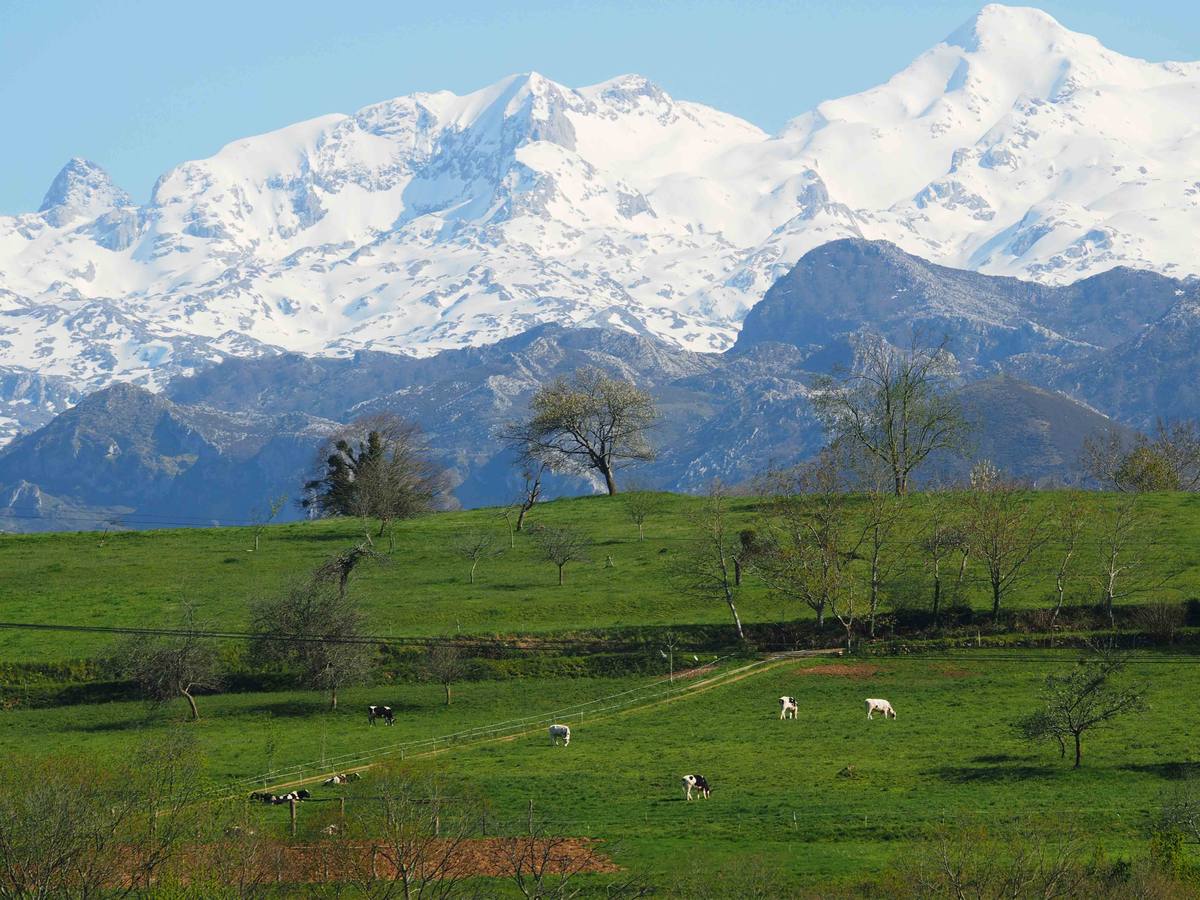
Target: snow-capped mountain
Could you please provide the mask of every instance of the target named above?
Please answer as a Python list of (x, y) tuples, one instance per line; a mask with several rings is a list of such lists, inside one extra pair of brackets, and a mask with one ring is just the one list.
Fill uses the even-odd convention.
[[(161, 176), (147, 205), (136, 205), (93, 164), (73, 159), (55, 179), (39, 212), (0, 219), (0, 372), (37, 372), (67, 393), (100, 387), (118, 378), (152, 386), (225, 357), (289, 350), (320, 354), (370, 349), (426, 355), (445, 348), (492, 343), (541, 323), (611, 327), (654, 336), (693, 351), (730, 347), (746, 312), (807, 250), (838, 237), (883, 239), (943, 265), (1062, 283), (1121, 264), (1182, 276), (1199, 268), (1192, 237), (1200, 226), (1200, 63), (1148, 63), (1117, 54), (1036, 10), (990, 6), (881, 87), (818, 106), (772, 136), (733, 116), (674, 98), (638, 75), (572, 90), (534, 73), (514, 76), (464, 97), (445, 92), (412, 95), (231, 143), (209, 159), (185, 163)], [(37, 406), (0, 396), (0, 415), (20, 426), (36, 422)]]

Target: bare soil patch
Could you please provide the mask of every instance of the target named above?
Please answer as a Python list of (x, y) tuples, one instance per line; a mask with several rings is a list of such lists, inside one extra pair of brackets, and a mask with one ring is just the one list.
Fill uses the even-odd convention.
[(814, 676), (843, 677), (855, 679), (866, 679), (878, 675), (883, 671), (880, 667), (865, 663), (853, 664), (836, 664), (830, 664), (797, 668), (793, 673), (803, 676)]
[[(226, 884), (317, 884), (331, 882), (363, 882), (397, 879), (397, 848), (384, 842), (332, 840), (300, 843), (251, 838), (218, 843), (194, 845), (185, 848), (175, 863), (182, 863), (180, 878), (184, 883), (210, 879)], [(546, 873), (615, 873), (622, 870), (598, 848), (599, 841), (586, 838), (556, 838), (549, 840), (527, 837), (472, 838), (455, 842), (433, 840), (407, 852), (417, 852), (428, 861), (425, 867), (431, 878), (512, 877), (512, 858), (547, 859)], [(406, 861), (411, 870), (423, 868), (411, 857)]]

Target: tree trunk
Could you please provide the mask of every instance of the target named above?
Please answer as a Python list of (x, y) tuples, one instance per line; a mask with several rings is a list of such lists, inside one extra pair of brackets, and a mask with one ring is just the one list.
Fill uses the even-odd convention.
[(451, 686), (449, 682), (444, 683), (445, 697), (445, 705), (449, 706), (451, 702)]
[(523, 504), (519, 511), (516, 527), (515, 531), (523, 531), (523, 526), (526, 514), (529, 508)]
[(600, 470), (604, 477), (607, 491), (610, 496), (615, 495), (618, 493), (614, 475), (611, 466), (603, 464)]
[(188, 689), (182, 689), (181, 692), (188, 702), (190, 708), (191, 720), (194, 721), (199, 721), (199, 714), (196, 702), (193, 696)]
[(734, 582), (736, 586), (740, 586), (742, 582), (742, 567), (740, 562), (736, 557), (734, 560)]
[(1074, 768), (1079, 768), (1081, 764), (1081, 734), (1077, 733), (1074, 735), (1075, 747), (1075, 755)]
[(993, 605), (992, 616), (994, 624), (998, 624), (999, 619), (1002, 595), (1002, 588), (1000, 582), (994, 578), (992, 580)]
[(474, 578), (478, 560), (473, 560), (470, 570), (469, 582), (474, 585)]
[(726, 592), (726, 601), (733, 617), (739, 640), (744, 641), (744, 635), (741, 621), (732, 595)]
[(940, 578), (940, 563), (935, 560), (933, 569), (934, 583), (933, 602), (932, 607), (933, 623), (935, 628), (937, 627), (940, 613), (940, 608), (942, 588)]
[(558, 568), (558, 583), (561, 587), (564, 583), (564, 566), (560, 565)]
[(333, 687), (331, 690), (330, 699), (330, 710), (336, 710), (337, 706), (338, 698), (337, 691), (337, 687)]
[(258, 552), (260, 544), (260, 534), (256, 532), (254, 536), (254, 551)]
[(825, 604), (821, 603), (816, 610), (818, 628), (823, 628), (825, 621)]
[(644, 541), (644, 536), (643, 523), (639, 522), (638, 525), (639, 537), (639, 541)]

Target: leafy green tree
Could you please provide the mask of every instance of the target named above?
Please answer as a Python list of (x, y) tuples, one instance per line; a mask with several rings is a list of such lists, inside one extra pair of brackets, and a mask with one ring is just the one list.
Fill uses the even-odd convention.
[(536, 391), (530, 402), (530, 418), (509, 424), (500, 432), (506, 443), (517, 451), (520, 461), (532, 469), (543, 464), (553, 472), (577, 474), (596, 473), (603, 478), (609, 495), (617, 494), (616, 470), (634, 462), (654, 460), (655, 454), (648, 441), (647, 432), (660, 416), (655, 404), (648, 393), (629, 382), (609, 376), (599, 369), (586, 367), (578, 370), (570, 379), (560, 378)]
[(306, 496), (301, 505), (323, 516), (348, 516), (379, 519), (379, 535), (383, 534), (394, 521), (414, 517), (433, 510), (448, 492), (446, 474), (428, 458), (419, 427), (394, 415), (382, 414), (362, 419), (335, 435), (327, 442), (321, 474), (304, 485)]

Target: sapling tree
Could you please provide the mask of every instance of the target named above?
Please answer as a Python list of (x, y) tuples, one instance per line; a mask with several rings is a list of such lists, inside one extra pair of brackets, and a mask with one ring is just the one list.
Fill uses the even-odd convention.
[(1103, 649), (1081, 660), (1066, 674), (1047, 676), (1041, 695), (1041, 707), (1016, 722), (1018, 732), (1028, 741), (1055, 740), (1063, 757), (1069, 741), (1074, 743), (1074, 767), (1079, 768), (1082, 760), (1082, 737), (1088, 732), (1105, 725), (1122, 716), (1140, 712), (1146, 709), (1145, 692), (1141, 685), (1120, 686), (1114, 682), (1126, 667), (1126, 658), (1111, 649)]
[(453, 546), (454, 553), (469, 563), (469, 583), (474, 585), (477, 566), (481, 561), (498, 556), (503, 551), (495, 546), (495, 537), (491, 532), (481, 530), (467, 533), (456, 539)]
[(533, 533), (534, 540), (543, 558), (555, 565), (558, 572), (558, 583), (561, 587), (564, 583), (564, 570), (569, 563), (588, 561), (591, 541), (588, 536), (572, 528), (562, 527), (538, 526)]

